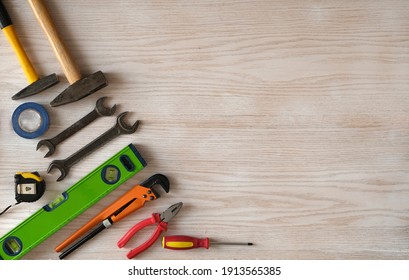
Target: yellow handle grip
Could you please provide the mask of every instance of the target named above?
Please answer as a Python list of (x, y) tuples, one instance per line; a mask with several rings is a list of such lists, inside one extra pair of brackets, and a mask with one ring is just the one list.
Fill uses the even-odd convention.
[(29, 83), (30, 84), (38, 80), (39, 78), (33, 66), (30, 61), (21, 44), (17, 36), (14, 28), (12, 24), (2, 29), (6, 37), (13, 49), (16, 54), (20, 64), (27, 79)]
[(162, 246), (163, 248), (180, 249), (187, 249), (194, 248), (194, 246), (193, 242), (181, 242), (183, 241), (175, 242), (170, 242), (172, 241), (167, 242), (166, 243), (164, 238), (162, 241)]
[(208, 249), (210, 245), (210, 241), (209, 238), (197, 238), (190, 236), (178, 235), (174, 235), (172, 236), (164, 236), (162, 240), (162, 247), (166, 249), (179, 250), (187, 250), (202, 247)]

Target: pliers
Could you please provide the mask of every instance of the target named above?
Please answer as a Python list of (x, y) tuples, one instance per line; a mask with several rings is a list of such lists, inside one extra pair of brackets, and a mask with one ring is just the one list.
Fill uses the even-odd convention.
[(184, 203), (180, 202), (171, 206), (166, 210), (160, 214), (158, 213), (153, 213), (151, 217), (140, 222), (135, 225), (119, 240), (117, 244), (119, 248), (124, 247), (129, 240), (140, 230), (150, 225), (158, 223), (158, 225), (155, 231), (148, 240), (141, 245), (129, 251), (127, 255), (128, 259), (132, 259), (133, 258), (147, 249), (158, 239), (163, 232), (167, 231), (169, 221), (175, 216), (176, 216), (182, 207)]
[[(159, 174), (155, 174), (140, 184), (133, 187), (109, 206), (107, 207), (79, 229), (54, 249), (58, 252), (61, 251), (78, 239), (79, 240), (59, 256), (61, 260), (67, 256), (97, 234), (106, 228), (108, 228), (131, 213), (143, 207), (146, 202), (153, 201), (160, 197), (160, 196), (156, 189), (160, 187), (167, 193), (169, 192), (170, 188), (169, 180), (165, 175)], [(99, 226), (93, 229), (92, 228), (99, 224)], [(85, 237), (79, 239), (82, 235)]]

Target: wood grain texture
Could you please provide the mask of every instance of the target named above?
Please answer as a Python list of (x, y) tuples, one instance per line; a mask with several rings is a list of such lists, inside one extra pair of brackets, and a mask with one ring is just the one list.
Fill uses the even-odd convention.
[[(139, 259), (409, 259), (409, 253), (409, 79), (409, 1), (216, 1), (212, 0), (192, 1), (45, 1), (66, 44), (84, 74), (102, 70), (106, 75), (110, 86), (80, 101), (49, 110), (52, 124), (45, 137), (52, 137), (93, 109), (97, 98), (108, 95), (110, 104), (118, 103), (118, 112), (130, 110), (129, 120), (141, 119), (138, 133), (116, 139), (73, 167), (69, 176), (60, 183), (54, 182), (59, 174), (45, 172), (51, 160), (65, 158), (113, 125), (114, 118), (100, 119), (62, 144), (51, 159), (44, 159), (45, 150), (34, 151), (38, 141), (19, 138), (13, 131), (10, 122), (11, 114), (21, 102), (11, 101), (11, 96), (26, 85), (24, 76), (5, 38), (0, 39), (0, 86), (4, 98), (0, 105), (0, 205), (6, 206), (13, 202), (13, 173), (22, 170), (39, 170), (47, 182), (47, 192), (39, 202), (17, 206), (1, 217), (1, 236), (130, 142), (136, 144), (149, 164), (145, 169), (26, 255), (23, 259), (58, 259), (53, 248), (79, 227), (132, 186), (159, 172), (167, 175), (171, 182), (171, 191), (98, 236), (71, 255), (70, 259), (125, 259), (127, 250), (137, 246), (152, 233), (153, 227), (139, 233), (125, 249), (117, 249), (116, 242), (135, 223), (179, 201), (184, 201), (184, 207), (169, 227), (168, 234), (186, 234), (226, 241), (254, 242), (255, 246), (245, 249), (232, 246), (181, 252), (161, 249), (159, 241)], [(5, 1), (13, 17), (16, 29), (39, 74), (61, 73), (60, 67), (27, 1)], [(61, 83), (48, 91), (24, 100), (47, 104), (69, 84), (62, 76)]]

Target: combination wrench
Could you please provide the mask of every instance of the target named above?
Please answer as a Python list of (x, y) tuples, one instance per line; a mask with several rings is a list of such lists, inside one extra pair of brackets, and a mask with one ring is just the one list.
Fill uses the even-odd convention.
[(56, 181), (61, 181), (67, 176), (69, 172), (71, 167), (90, 154), (100, 147), (122, 134), (130, 134), (135, 133), (139, 125), (139, 120), (137, 121), (131, 126), (125, 123), (124, 118), (128, 112), (124, 112), (117, 116), (116, 124), (113, 127), (97, 138), (88, 144), (78, 151), (67, 158), (63, 160), (56, 160), (52, 161), (48, 168), (47, 172), (49, 173), (55, 168), (59, 169), (62, 175)]
[(37, 145), (37, 151), (41, 146), (46, 146), (49, 150), (44, 157), (49, 157), (55, 152), (57, 145), (65, 140), (86, 126), (98, 118), (102, 116), (110, 116), (114, 114), (116, 110), (116, 104), (111, 108), (103, 106), (104, 101), (107, 97), (102, 97), (97, 100), (96, 105), (93, 111), (92, 111), (72, 125), (54, 137), (50, 139), (45, 139), (40, 141)]

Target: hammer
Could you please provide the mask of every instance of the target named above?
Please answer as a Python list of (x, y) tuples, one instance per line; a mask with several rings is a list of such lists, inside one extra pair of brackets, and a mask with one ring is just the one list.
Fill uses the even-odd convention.
[(107, 81), (104, 75), (100, 70), (90, 75), (83, 77), (80, 72), (77, 66), (71, 58), (67, 49), (60, 37), (49, 13), (45, 5), (42, 0), (28, 0), (35, 15), (47, 36), (52, 46), (56, 56), (70, 85), (49, 104), (54, 107), (77, 101), (91, 94), (108, 85)]
[(14, 100), (34, 95), (43, 91), (58, 83), (58, 78), (56, 74), (52, 74), (48, 76), (40, 78), (34, 68), (29, 58), (25, 52), (23, 47), (18, 38), (11, 19), (2, 1), (0, 1), (0, 27), (8, 40), (17, 56), (18, 60), (28, 81), (29, 85), (17, 93), (11, 98)]

